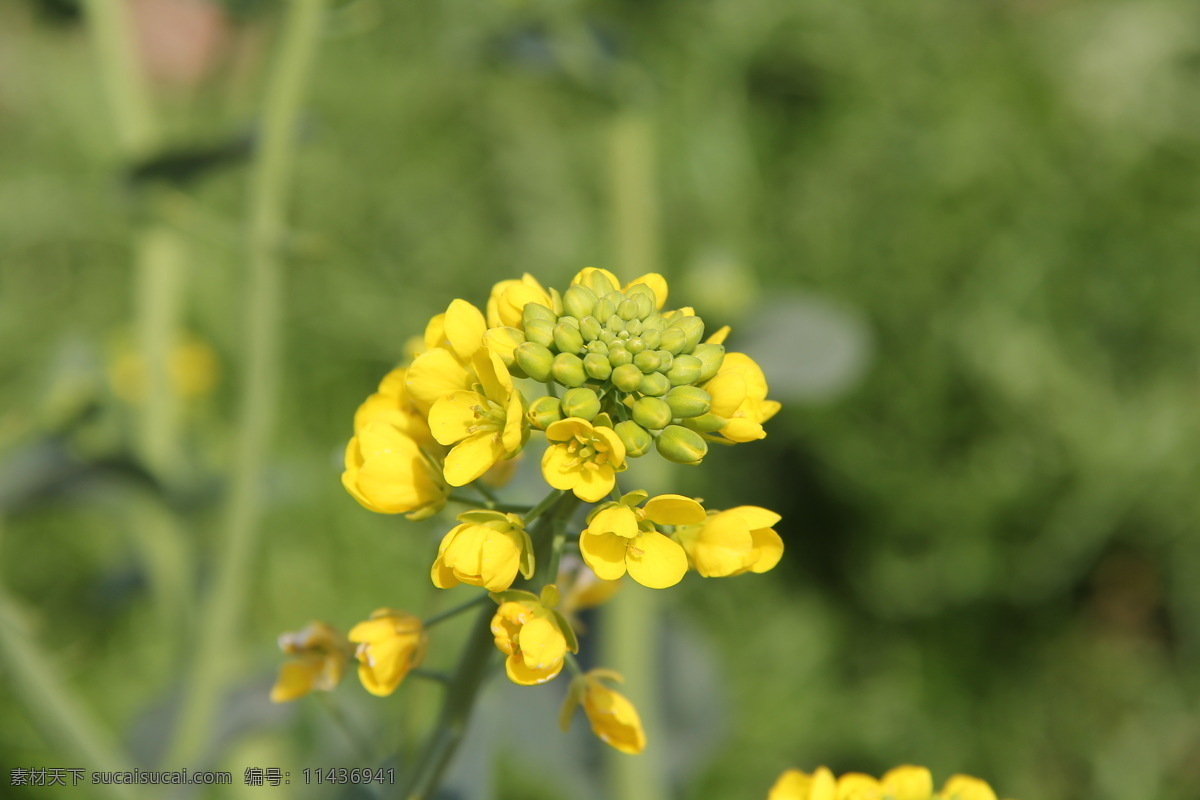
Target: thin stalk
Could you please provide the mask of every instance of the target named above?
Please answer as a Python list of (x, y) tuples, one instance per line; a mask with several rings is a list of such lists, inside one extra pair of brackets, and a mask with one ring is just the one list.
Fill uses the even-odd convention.
[[(646, 750), (636, 759), (614, 752), (608, 754), (607, 764), (611, 795), (629, 800), (661, 800), (669, 795), (662, 756), (664, 732), (660, 717), (658, 698), (653, 690), (659, 670), (656, 647), (659, 635), (661, 600), (655, 591), (630, 585), (607, 604), (601, 642), (606, 661), (624, 674), (641, 676), (628, 693), (632, 702), (639, 709), (648, 742)], [(611, 123), (609, 145), (613, 234), (616, 264), (621, 274), (633, 276), (657, 270), (659, 255), (659, 227), (653, 118), (644, 110), (628, 109), (618, 113)]]
[(228, 679), (227, 654), (233, 647), (241, 610), (245, 605), (260, 528), (262, 508), (261, 485), (278, 396), (278, 368), (282, 358), (279, 331), (282, 301), (282, 271), (278, 249), (284, 234), (284, 215), (294, 148), (294, 132), (303, 90), (319, 37), (323, 0), (295, 0), (287, 5), (278, 54), (267, 84), (260, 153), (252, 175), (250, 191), (249, 267), (245, 287), (245, 361), (243, 365), (239, 433), (225, 528), (215, 579), (204, 611), (194, 666), (167, 763), (195, 764), (209, 741), (213, 719)]
[(435, 614), (422, 621), (424, 629), (428, 629), (448, 619), (450, 619), (490, 599), (488, 594), (484, 593), (449, 609)]
[[(498, 657), (491, 628), (494, 608), (486, 607), (481, 610), (468, 634), (464, 648), (446, 686), (437, 724), (417, 762), (413, 777), (401, 796), (407, 800), (426, 800), (433, 797), (444, 773), (465, 734), (480, 688)], [(536, 570), (532, 579), (520, 583), (519, 587), (538, 593), (542, 587), (554, 580), (568, 521), (580, 502), (573, 495), (557, 493), (551, 503), (552, 513), (541, 517), (531, 535), (534, 543)]]

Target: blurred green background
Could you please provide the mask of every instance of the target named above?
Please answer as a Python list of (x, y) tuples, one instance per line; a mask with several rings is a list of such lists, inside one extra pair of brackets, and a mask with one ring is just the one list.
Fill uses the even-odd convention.
[[(661, 702), (657, 749), (649, 753), (671, 798), (760, 798), (784, 767), (877, 773), (902, 762), (985, 777), (1004, 798), (1195, 800), (1200, 770), (1200, 6), (1186, 0), (847, 0), (541, 1), (408, 3), (330, 2), (296, 126), (283, 242), (279, 369), (247, 592), (224, 654), (230, 678), (191, 769), (231, 769), (235, 784), (212, 797), (302, 796), (302, 790), (239, 787), (245, 767), (370, 767), (429, 719), (436, 691), (418, 682), (381, 701), (348, 682), (332, 695), (274, 708), (265, 698), (280, 659), (273, 637), (319, 617), (344, 629), (381, 605), (429, 612), (439, 601), (425, 575), (448, 516), (417, 524), (365, 512), (337, 480), (354, 410), (433, 314), (457, 296), (482, 305), (493, 282), (528, 272), (559, 288), (583, 265), (667, 275), (672, 305), (693, 304), (711, 325), (733, 324), (729, 346), (758, 358), (783, 409), (764, 441), (712, 453), (701, 468), (647, 476), (655, 488), (701, 495), (715, 508), (758, 503), (784, 514), (785, 561), (769, 575), (686, 582), (661, 596), (661, 676), (627, 676)], [(5, 636), (33, 644), (111, 744), (148, 768), (165, 750), (223, 544), (247, 353), (247, 189), (284, 3), (141, 0), (128, 5), (159, 128), (150, 147), (125, 145), (86, 20), (71, 0), (10, 0), (0, 5), (0, 561)], [(550, 763), (560, 686), (488, 694), (477, 727), (447, 797), (603, 797), (595, 747), (571, 737), (573, 761)], [(113, 377), (158, 303), (136, 267), (150, 240), (175, 277), (168, 322), (212, 348), (214, 386), (180, 402), (165, 456), (139, 440), (147, 405), (114, 394)], [(16, 677), (11, 647), (0, 672), (0, 768), (86, 765), (54, 736), (51, 715)], [(454, 630), (437, 631), (432, 661), (452, 659)], [(41, 797), (56, 790), (6, 788), (17, 797)]]

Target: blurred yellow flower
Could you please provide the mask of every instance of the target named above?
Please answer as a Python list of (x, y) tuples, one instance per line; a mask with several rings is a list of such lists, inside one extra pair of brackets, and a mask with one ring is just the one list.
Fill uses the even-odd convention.
[(282, 652), (297, 657), (282, 665), (277, 680), (270, 693), (270, 700), (277, 703), (294, 700), (314, 690), (330, 691), (339, 683), (344, 674), (348, 658), (349, 642), (337, 630), (322, 622), (314, 621), (298, 632), (281, 634), (277, 641)]
[(932, 793), (932, 777), (928, 769), (920, 766), (903, 765), (894, 768), (885, 773), (881, 780), (882, 788), (885, 794), (897, 800), (928, 800)]
[(699, 524), (680, 527), (675, 530), (674, 537), (682, 546), (695, 570), (704, 577), (723, 577), (741, 574), (748, 571), (762, 573), (774, 567), (782, 557), (784, 543), (772, 527), (782, 519), (777, 513), (755, 506), (741, 506), (729, 510), (713, 513)]
[(463, 486), (479, 477), (500, 460), (514, 456), (523, 446), (529, 431), (522, 394), (514, 388), (511, 376), (499, 356), (486, 349), (479, 349), (471, 359), (472, 374), (477, 381), (470, 390), (455, 390), (435, 401), (429, 412), (429, 426), (434, 437), (441, 445), (454, 446), (445, 458), (444, 477), (451, 486)]
[(836, 782), (832, 773), (825, 767), (819, 767), (811, 776), (799, 770), (789, 769), (780, 776), (769, 792), (767, 800), (836, 800)]
[(611, 428), (593, 424), (580, 418), (568, 418), (551, 423), (546, 430), (546, 435), (551, 444), (544, 453), (541, 466), (544, 478), (553, 488), (565, 491), (573, 491), (576, 497), (587, 502), (597, 502), (612, 491), (615, 484), (615, 472), (625, 469), (625, 448), (619, 437)]
[(348, 443), (345, 455), (345, 470), (342, 475), (343, 486), (365, 508), (380, 513), (406, 513), (409, 519), (421, 519), (435, 513), (444, 505), (448, 491), (440, 466), (420, 447), (419, 443), (390, 423), (370, 419)]
[(420, 663), (424, 655), (427, 637), (421, 621), (413, 615), (382, 607), (372, 613), (369, 620), (356, 624), (348, 634), (348, 640), (359, 644), (355, 654), (359, 664), (358, 671), (361, 682), (368, 692), (378, 696), (389, 696), (413, 667)]
[(560, 727), (565, 731), (568, 727), (575, 709), (581, 702), (585, 713), (595, 735), (618, 751), (628, 754), (638, 754), (644, 749), (646, 742), (644, 730), (636, 709), (625, 696), (608, 687), (606, 681), (623, 681), (620, 675), (610, 670), (594, 669), (574, 679), (560, 714)]
[(520, 685), (535, 685), (547, 682), (557, 676), (562, 668), (567, 651), (577, 652), (578, 645), (574, 635), (564, 618), (550, 607), (558, 592), (551, 584), (540, 598), (525, 592), (506, 592), (492, 621), (491, 628), (497, 648), (506, 655), (506, 672), (511, 681)]
[(602, 504), (589, 515), (587, 528), (580, 535), (579, 547), (584, 560), (600, 579), (615, 581), (627, 572), (635, 581), (650, 588), (667, 588), (679, 582), (687, 570), (687, 556), (680, 544), (656, 530), (655, 525), (683, 525), (704, 520), (704, 509), (697, 501), (678, 495), (660, 495), (645, 502), (644, 508), (637, 507), (646, 497), (645, 492), (630, 492), (618, 502)]
[(445, 535), (439, 547), (438, 555), (431, 570), (432, 581), (438, 588), (450, 588), (460, 583), (481, 586), (492, 592), (502, 591), (510, 586), (519, 572), (529, 578), (533, 573), (533, 559), (532, 546), (519, 515), (478, 510), (462, 513), (457, 518), (462, 522)]
[(954, 775), (948, 779), (939, 796), (939, 800), (997, 800), (995, 793), (987, 783), (977, 778), (964, 775)]
[[(175, 396), (187, 399), (199, 397), (211, 393), (219, 376), (219, 367), (216, 355), (213, 350), (204, 340), (192, 335), (184, 335), (172, 346), (167, 363), (167, 379), (171, 390)], [(117, 397), (131, 404), (139, 404), (145, 401), (147, 389), (146, 363), (143, 357), (130, 342), (123, 341), (116, 347), (116, 354), (110, 359), (108, 367), (109, 381)]]
[(780, 403), (766, 399), (768, 389), (764, 374), (756, 362), (743, 353), (726, 353), (717, 374), (701, 387), (712, 397), (712, 405), (709, 413), (726, 421), (718, 430), (719, 438), (738, 443), (761, 439), (767, 436), (761, 424), (772, 418), (780, 409)]

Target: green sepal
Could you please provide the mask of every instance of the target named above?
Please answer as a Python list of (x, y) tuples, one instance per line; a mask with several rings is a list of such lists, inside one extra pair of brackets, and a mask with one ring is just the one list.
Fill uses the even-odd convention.
[(639, 506), (648, 499), (648, 491), (639, 489), (625, 493), (617, 502), (620, 504), (633, 508)]
[(578, 653), (579, 649), (579, 645), (577, 637), (573, 629), (568, 622), (563, 614), (556, 609), (552, 609), (551, 612), (566, 641), (567, 646), (570, 652), (574, 653)]
[(510, 589), (499, 592), (488, 593), (491, 598), (498, 606), (508, 602), (537, 602), (539, 597), (527, 591), (514, 589)]
[(507, 525), (512, 524), (507, 515), (503, 512), (484, 509), (473, 509), (458, 514), (456, 518), (461, 522), (481, 525), (485, 525), (489, 523), (501, 522)]
[(532, 579), (535, 569), (535, 560), (533, 544), (530, 536), (528, 532), (521, 528), (523, 544), (519, 565), (519, 573), (527, 580)]

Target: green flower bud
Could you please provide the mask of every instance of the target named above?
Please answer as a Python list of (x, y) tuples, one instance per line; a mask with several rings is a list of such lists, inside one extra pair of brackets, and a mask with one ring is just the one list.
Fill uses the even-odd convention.
[(610, 379), (615, 386), (622, 391), (627, 392), (632, 392), (637, 390), (642, 383), (643, 375), (639, 369), (631, 363), (626, 363), (613, 368)]
[[(652, 291), (642, 283), (630, 288), (629, 296), (631, 301), (635, 304), (636, 310), (636, 319), (643, 320), (655, 311), (655, 307), (656, 301)], [(642, 287), (643, 291), (637, 288)]]
[(668, 403), (658, 397), (641, 397), (632, 405), (631, 414), (634, 421), (644, 428), (651, 430), (661, 430), (670, 424), (673, 416), (672, 411)]
[(683, 352), (686, 344), (686, 335), (684, 331), (678, 328), (668, 327), (661, 334), (659, 347), (666, 350), (674, 355), (678, 355)]
[(654, 441), (650, 434), (636, 422), (627, 420), (616, 424), (614, 430), (625, 446), (627, 457), (639, 457), (650, 451)]
[(583, 349), (584, 341), (579, 328), (571, 325), (563, 320), (553, 330), (554, 343), (560, 353), (578, 353)]
[(594, 380), (603, 381), (608, 379), (612, 371), (612, 367), (608, 355), (596, 352), (592, 352), (583, 357), (583, 365), (586, 373)]
[(640, 336), (643, 330), (643, 323), (639, 320), (635, 319), (626, 323), (625, 329), (633, 336)]
[(655, 372), (643, 375), (640, 383), (638, 389), (642, 394), (654, 397), (660, 397), (668, 393), (670, 389), (670, 383), (666, 376), (660, 373)]
[(600, 400), (593, 390), (586, 388), (571, 388), (564, 393), (561, 402), (562, 413), (569, 417), (577, 417), (590, 421), (600, 412)]
[(671, 321), (668, 330), (673, 328), (682, 331), (685, 337), (685, 343), (681, 352), (692, 352), (693, 348), (698, 344), (703, 336), (705, 326), (703, 320), (696, 316), (681, 316)]
[(633, 356), (624, 345), (618, 342), (609, 348), (608, 359), (613, 368), (631, 364)]
[(554, 340), (553, 336), (554, 324), (545, 320), (535, 319), (525, 323), (525, 335), (527, 342), (535, 343), (548, 348), (553, 344)]
[(649, 373), (657, 371), (660, 365), (661, 361), (656, 351), (647, 350), (635, 355), (632, 363), (640, 369), (644, 373)]
[(692, 355), (683, 354), (676, 356), (666, 374), (671, 384), (676, 386), (696, 383), (699, 378), (703, 365), (699, 358)]
[(594, 309), (593, 314), (598, 320), (606, 321), (612, 316), (616, 314), (617, 306), (624, 298), (619, 292), (611, 292), (598, 300)]
[(598, 340), (603, 329), (598, 320), (594, 317), (589, 315), (581, 318), (579, 330), (584, 340), (590, 342)]
[(579, 356), (572, 353), (560, 353), (554, 359), (551, 369), (551, 373), (556, 381), (564, 386), (573, 387), (581, 386), (587, 381), (587, 376), (584, 370), (582, 360)]
[(563, 307), (566, 314), (581, 319), (592, 314), (598, 298), (592, 289), (582, 284), (575, 284), (570, 287), (562, 297)]
[(538, 303), (527, 303), (522, 310), (522, 320), (523, 326), (527, 329), (531, 321), (539, 320), (553, 324), (557, 322), (558, 316), (550, 308)]
[(606, 329), (602, 329), (599, 336), (599, 340), (607, 345), (611, 345), (617, 338), (613, 332)]
[(589, 341), (585, 347), (586, 351), (591, 354), (598, 354), (606, 356), (609, 350), (608, 346), (601, 340)]
[(659, 454), (670, 461), (682, 464), (698, 464), (707, 453), (708, 449), (707, 443), (698, 433), (678, 425), (670, 425), (657, 437), (656, 446)]
[(699, 416), (688, 418), (683, 420), (683, 424), (690, 428), (703, 433), (710, 433), (718, 431), (728, 423), (726, 419), (715, 415), (711, 413), (706, 413)]
[(652, 328), (644, 328), (640, 337), (646, 345), (648, 349), (657, 350), (660, 348), (661, 338), (661, 332)]
[(629, 321), (638, 317), (638, 309), (637, 305), (634, 301), (627, 299), (623, 299), (617, 307), (617, 314), (623, 321)]
[(644, 341), (636, 337), (632, 337), (626, 341), (626, 348), (635, 355), (645, 350), (646, 348)]
[[(674, 358), (667, 350), (656, 350), (659, 360), (658, 372), (668, 373), (674, 362)], [(642, 338), (645, 342), (646, 338)]]
[(646, 330), (654, 330), (660, 333), (665, 329), (667, 324), (664, 318), (656, 310), (643, 320), (644, 325)]
[(532, 342), (526, 342), (517, 346), (514, 350), (514, 359), (527, 376), (535, 380), (544, 382), (549, 379), (554, 356), (545, 346)]
[(619, 333), (625, 330), (625, 323), (620, 316), (613, 314), (606, 318), (605, 328), (615, 334)]
[(711, 379), (719, 370), (723, 361), (725, 350), (724, 345), (704, 343), (696, 346), (691, 354), (701, 361), (702, 366), (697, 381), (702, 382)]
[(534, 401), (530, 406), (527, 415), (532, 426), (540, 430), (544, 430), (551, 424), (564, 418), (559, 400), (552, 396), (543, 396)]
[(688, 418), (699, 416), (707, 413), (711, 407), (712, 399), (708, 393), (699, 387), (687, 385), (673, 387), (664, 398), (673, 413), (673, 417)]

